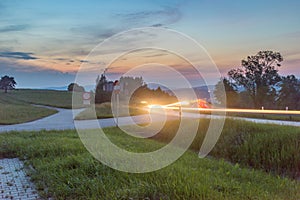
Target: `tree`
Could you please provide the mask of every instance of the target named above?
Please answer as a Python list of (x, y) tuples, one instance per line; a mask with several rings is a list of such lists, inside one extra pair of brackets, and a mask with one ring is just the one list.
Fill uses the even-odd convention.
[[(223, 106), (230, 107), (234, 107), (238, 105), (238, 94), (236, 90), (236, 86), (227, 79), (226, 78), (222, 78), (215, 86), (214, 95), (217, 101)], [(225, 89), (225, 94), (224, 92)]]
[(122, 95), (124, 98), (129, 97), (133, 94), (135, 90), (136, 90), (145, 84), (142, 77), (132, 77), (128, 76), (124, 77), (122, 76), (120, 79), (120, 85), (122, 89), (123, 90)]
[(72, 83), (68, 85), (68, 91), (73, 92), (73, 91), (76, 92), (85, 92), (85, 91), (84, 87), (79, 85), (76, 83)]
[(278, 106), (281, 109), (285, 109), (283, 108), (287, 107), (290, 109), (300, 109), (300, 80), (299, 80), (293, 75), (288, 75), (287, 77), (283, 77), (280, 86), (281, 87), (280, 89), (277, 102)]
[(13, 89), (14, 89), (16, 84), (17, 84), (15, 80), (14, 81), (14, 77), (10, 77), (6, 75), (2, 77), (1, 76), (0, 83), (0, 88), (4, 90), (6, 94), (8, 90)]
[(96, 81), (96, 85), (95, 98), (95, 103), (111, 102), (112, 91), (107, 91), (106, 92), (105, 87), (108, 83), (108, 82), (105, 75), (103, 73), (100, 78), (99, 75)]
[(280, 63), (284, 60), (279, 52), (267, 51), (259, 51), (256, 55), (252, 56), (248, 56), (246, 60), (242, 60), (240, 68), (230, 70), (228, 73), (230, 79), (234, 80), (237, 85), (243, 87), (247, 92), (251, 98), (255, 107), (258, 108), (262, 106), (267, 102), (271, 100), (273, 101), (276, 84), (280, 82), (281, 78), (278, 73), (277, 67), (281, 67)]

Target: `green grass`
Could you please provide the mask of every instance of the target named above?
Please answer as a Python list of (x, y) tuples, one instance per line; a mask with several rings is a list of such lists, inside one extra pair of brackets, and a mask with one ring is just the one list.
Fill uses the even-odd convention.
[[(225, 114), (227, 115), (225, 116), (234, 117), (252, 118), (261, 119), (276, 120), (289, 121), (293, 121), (300, 122), (300, 115), (294, 114), (269, 114), (251, 113), (229, 113), (231, 112)], [(188, 112), (204, 114), (209, 115), (212, 113), (209, 111), (185, 111)], [(223, 115), (223, 113), (215, 113), (215, 114), (219, 115), (217, 114)]]
[(16, 99), (11, 96), (10, 93), (5, 94), (1, 92), (0, 95), (0, 124), (3, 125), (15, 124), (27, 122), (32, 121), (48, 116), (57, 112), (56, 110), (47, 109), (47, 108), (38, 107), (31, 105), (30, 104)]
[[(107, 102), (105, 103), (93, 105), (91, 107), (87, 108), (76, 116), (75, 119), (78, 120), (97, 119), (111, 118), (114, 117), (112, 111), (110, 102)], [(130, 107), (129, 110), (131, 116), (146, 114), (147, 112), (141, 109), (135, 108)], [(120, 106), (119, 111), (119, 115), (120, 117), (129, 116), (125, 113), (128, 109), (128, 107), (124, 107)], [(96, 111), (96, 116), (95, 114)]]
[(294, 115), (296, 114), (291, 115), (285, 114), (261, 114), (243, 113), (227, 113), (228, 116), (241, 117), (253, 118), (264, 119), (275, 120), (292, 121), (299, 121), (300, 123), (300, 115)]
[[(237, 120), (227, 119), (221, 136), (219, 139), (217, 144), (210, 154), (214, 157), (219, 158), (223, 158), (231, 162), (258, 169), (264, 170), (264, 171), (283, 176), (288, 176), (292, 178), (300, 178), (300, 128), (298, 127), (274, 125), (260, 124)], [(167, 123), (164, 129), (154, 137), (157, 140), (164, 142), (168, 142), (173, 138), (175, 133), (176, 133), (179, 121), (172, 121)], [(206, 118), (200, 121), (201, 125), (199, 129), (196, 137), (191, 147), (191, 149), (198, 152), (201, 144), (202, 144), (209, 122)]]
[[(41, 131), (36, 133), (28, 132), (19, 133), (15, 132), (0, 135), (0, 156), (5, 157), (19, 157), (26, 160), (26, 165), (30, 165), (35, 169), (31, 172), (31, 176), (37, 187), (40, 193), (44, 198), (53, 197), (56, 199), (270, 199), (274, 200), (279, 199), (300, 199), (300, 184), (289, 179), (271, 175), (264, 172), (246, 168), (231, 164), (222, 160), (208, 159), (199, 159), (195, 153), (190, 151), (186, 152), (181, 158), (171, 165), (158, 171), (144, 174), (133, 174), (116, 171), (100, 163), (91, 156), (84, 147), (78, 137), (75, 131)], [(138, 152), (151, 151), (165, 145), (153, 140), (143, 140), (131, 137), (126, 135), (116, 128), (108, 128), (106, 131), (107, 136), (115, 143), (119, 146)], [(236, 126), (239, 126), (241, 122), (237, 122)]]
[[(41, 90), (23, 89), (19, 89), (17, 90), (9, 91), (8, 95), (13, 98), (22, 101), (33, 104), (36, 104), (50, 106), (62, 108), (72, 108), (72, 92), (65, 91), (47, 90)], [(78, 102), (77, 108), (78, 107), (82, 107), (82, 102)], [(83, 95), (80, 93), (78, 93), (79, 96)]]

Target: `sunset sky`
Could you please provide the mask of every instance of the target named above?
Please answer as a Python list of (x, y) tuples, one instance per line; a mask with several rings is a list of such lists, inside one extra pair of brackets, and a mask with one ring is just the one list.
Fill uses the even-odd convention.
[[(239, 66), (241, 59), (254, 54), (261, 50), (271, 50), (280, 52), (283, 56), (284, 60), (279, 72), (283, 75), (292, 74), (300, 77), (300, 1), (264, 0), (241, 1), (209, 0), (179, 1), (173, 0), (161, 1), (157, 0), (147, 1), (123, 1), (119, 0), (107, 1), (35, 0), (0, 0), (0, 76), (7, 75), (14, 76), (20, 88), (36, 88), (60, 86), (65, 86), (73, 82), (77, 71), (91, 50), (105, 39), (113, 35), (133, 28), (148, 27), (158, 27), (172, 29), (183, 33), (194, 39), (204, 47), (218, 67), (221, 73), (225, 74), (229, 69)], [(111, 47), (107, 52), (113, 52), (115, 47)], [(160, 58), (156, 58), (158, 63)]]

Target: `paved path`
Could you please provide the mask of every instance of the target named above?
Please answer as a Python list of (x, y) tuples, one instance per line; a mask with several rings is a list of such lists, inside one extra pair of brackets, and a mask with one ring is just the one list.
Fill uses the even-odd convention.
[(26, 174), (23, 169), (24, 167), (22, 160), (21, 162), (18, 158), (15, 158), (11, 159), (0, 159), (0, 199), (17, 199), (24, 200), (39, 199), (39, 197), (34, 185), (30, 180), (30, 179)]
[[(75, 115), (82, 111), (84, 109), (78, 109), (74, 110), (48, 107), (49, 108), (58, 110), (58, 113), (35, 121), (21, 124), (0, 126), (0, 132), (19, 131), (28, 131), (51, 130), (58, 130), (75, 129), (75, 126), (73, 118), (73, 111)], [(116, 123), (114, 118), (108, 118), (110, 119), (90, 120), (80, 120), (76, 121), (77, 126), (81, 128), (81, 129), (98, 128), (100, 124), (101, 128), (106, 127), (115, 126)], [(233, 117), (228, 118), (243, 120), (258, 123), (274, 124), (296, 126), (300, 126), (300, 122), (284, 121), (274, 120), (260, 119)], [(145, 123), (150, 122), (149, 115), (139, 115), (141, 116), (129, 117), (123, 117), (119, 118), (119, 125), (130, 125), (135, 123)], [(208, 115), (203, 115), (195, 113), (183, 113), (183, 117), (194, 118), (206, 118), (211, 117)], [(172, 111), (168, 111), (168, 116), (174, 117), (178, 117), (178, 112)], [(158, 112), (153, 118), (152, 116), (152, 121), (157, 121), (161, 120), (161, 116), (160, 118)], [(218, 118), (220, 116), (211, 116), (214, 118)]]

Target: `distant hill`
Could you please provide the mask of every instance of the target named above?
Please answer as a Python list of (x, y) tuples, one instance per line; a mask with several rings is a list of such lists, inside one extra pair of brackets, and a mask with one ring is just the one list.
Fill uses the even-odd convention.
[(60, 87), (49, 87), (41, 88), (39, 89), (52, 90), (65, 91), (67, 91), (68, 86), (67, 88), (67, 86), (64, 86)]

